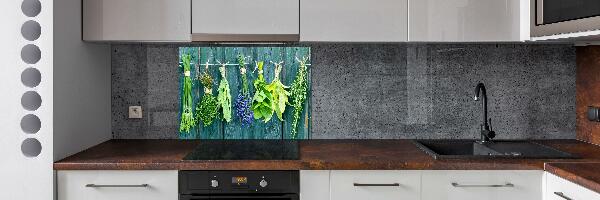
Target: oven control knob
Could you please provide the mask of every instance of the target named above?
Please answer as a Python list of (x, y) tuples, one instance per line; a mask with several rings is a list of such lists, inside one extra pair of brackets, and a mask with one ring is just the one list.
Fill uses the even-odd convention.
[(265, 187), (267, 187), (268, 183), (265, 179), (262, 179), (259, 183), (260, 186), (264, 188)]
[(219, 182), (216, 180), (211, 180), (211, 187), (215, 188), (219, 186)]

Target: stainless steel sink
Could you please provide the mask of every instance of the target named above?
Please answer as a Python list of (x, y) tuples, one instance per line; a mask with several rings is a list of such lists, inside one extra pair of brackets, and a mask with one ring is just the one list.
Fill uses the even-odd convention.
[(479, 143), (474, 140), (414, 140), (414, 143), (421, 149), (436, 159), (455, 159), (500, 158), (521, 158), (544, 159), (565, 159), (578, 158), (571, 154), (538, 143), (527, 141), (514, 141), (502, 140), (483, 143)]

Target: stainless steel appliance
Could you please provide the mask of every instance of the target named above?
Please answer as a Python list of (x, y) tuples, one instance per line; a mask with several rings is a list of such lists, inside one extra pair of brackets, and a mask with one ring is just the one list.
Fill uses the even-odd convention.
[(272, 200), (299, 200), (299, 171), (179, 171), (179, 200), (205, 200), (209, 199), (228, 200), (243, 200), (248, 199), (261, 200), (265, 199)]
[(547, 36), (561, 34), (572, 33), (596, 30), (600, 29), (600, 0), (532, 0), (532, 21), (531, 36), (536, 37)]

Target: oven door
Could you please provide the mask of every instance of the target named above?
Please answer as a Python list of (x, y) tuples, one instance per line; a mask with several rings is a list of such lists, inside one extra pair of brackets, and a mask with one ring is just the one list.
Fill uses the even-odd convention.
[(297, 194), (282, 194), (280, 195), (270, 194), (268, 195), (224, 195), (212, 196), (190, 195), (180, 195), (180, 199), (178, 200), (207, 200), (211, 199), (220, 200), (247, 200), (245, 199), (254, 200), (263, 200), (261, 199), (268, 200), (299, 200), (299, 198)]
[(532, 25), (531, 35), (535, 37), (588, 31), (600, 29), (600, 0), (532, 0), (531, 11), (532, 20)]

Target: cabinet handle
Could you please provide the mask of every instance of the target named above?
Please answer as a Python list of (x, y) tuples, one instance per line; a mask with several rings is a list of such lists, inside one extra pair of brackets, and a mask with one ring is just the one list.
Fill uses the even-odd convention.
[(85, 187), (100, 188), (106, 187), (115, 188), (132, 187), (144, 187), (144, 188), (149, 186), (149, 184), (130, 185), (106, 185), (90, 184), (86, 184)]
[(352, 184), (356, 187), (387, 187), (400, 186), (400, 184), (399, 183), (383, 184), (366, 184), (358, 183), (354, 183)]
[(467, 188), (476, 187), (514, 187), (514, 184), (510, 183), (503, 184), (499, 184), (481, 185), (465, 185), (453, 182), (453, 183), (450, 184), (454, 187), (463, 187)]
[(563, 194), (565, 193), (559, 192), (554, 192), (554, 194), (566, 200), (573, 200), (573, 199), (568, 197), (565, 195)]

